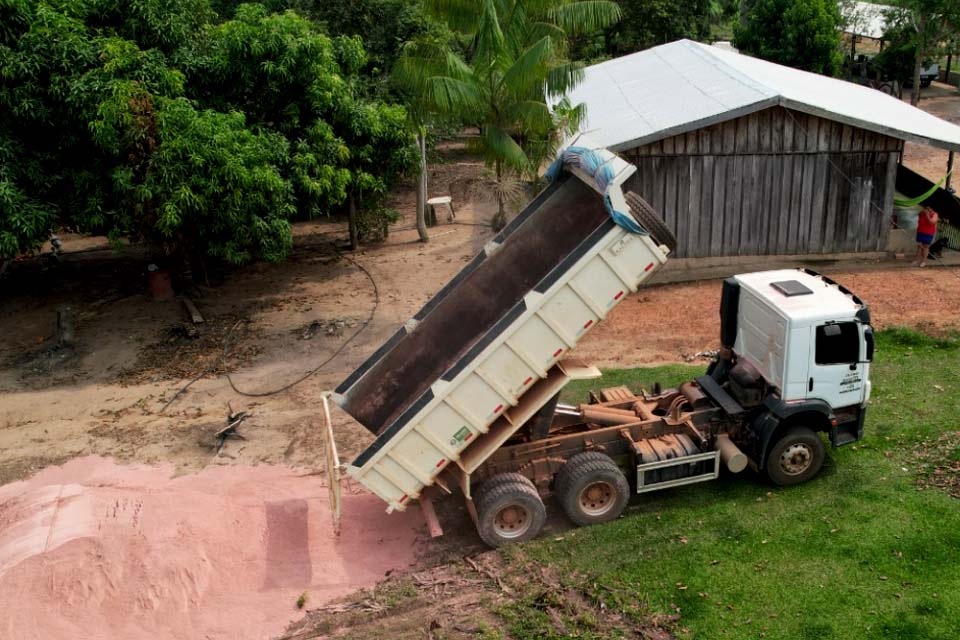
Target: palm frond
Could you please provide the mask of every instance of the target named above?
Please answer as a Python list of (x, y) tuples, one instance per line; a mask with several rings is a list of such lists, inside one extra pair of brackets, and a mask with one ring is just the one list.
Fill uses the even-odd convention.
[(560, 4), (552, 7), (547, 11), (548, 18), (559, 26), (569, 35), (580, 35), (595, 32), (613, 25), (621, 18), (621, 11), (618, 4), (610, 0), (577, 0), (572, 2)]
[(537, 21), (530, 24), (529, 33), (530, 38), (534, 40), (543, 37), (550, 37), (555, 43), (562, 42), (566, 39), (566, 32), (560, 27), (553, 23), (545, 21)]
[(569, 98), (565, 97), (552, 107), (554, 124), (560, 136), (563, 137), (571, 135), (579, 130), (587, 115), (587, 108), (585, 103), (580, 103), (576, 105), (571, 105)]
[(485, 125), (480, 137), (473, 140), (472, 148), (481, 154), (487, 162), (494, 164), (498, 162), (507, 168), (519, 172), (524, 172), (529, 165), (529, 160), (521, 147), (509, 134), (499, 127), (494, 125)]
[(515, 103), (510, 110), (510, 117), (524, 134), (544, 135), (554, 128), (554, 120), (548, 107), (545, 102), (534, 100), (525, 100)]
[(462, 33), (471, 34), (477, 31), (477, 27), (479, 15), (476, 0), (422, 0), (422, 4), (429, 14), (446, 22), (451, 29)]
[(528, 48), (517, 58), (513, 62), (505, 72), (502, 78), (502, 85), (509, 91), (515, 95), (526, 93), (527, 89), (533, 85), (538, 85), (542, 84), (544, 76), (548, 69), (548, 64), (552, 51), (552, 43), (550, 37), (543, 37)]
[(548, 72), (546, 78), (546, 92), (549, 97), (554, 97), (561, 96), (573, 88), (583, 80), (585, 74), (582, 63), (576, 62), (569, 62), (554, 66)]
[(447, 76), (432, 76), (426, 79), (423, 89), (423, 98), (431, 109), (445, 115), (457, 117), (466, 122), (471, 122), (481, 110), (481, 97), (475, 85), (467, 80), (454, 78)]
[(491, 64), (499, 58), (504, 51), (505, 40), (500, 25), (496, 7), (494, 0), (483, 0), (483, 9), (478, 23), (477, 30), (474, 40), (474, 51), (473, 62), (481, 64)]
[(401, 48), (399, 56), (392, 71), (393, 80), (401, 87), (419, 92), (427, 78), (438, 75), (445, 75), (461, 79), (469, 75), (470, 70), (468, 65), (454, 53), (450, 49), (446, 44), (430, 39), (419, 39), (405, 42)]

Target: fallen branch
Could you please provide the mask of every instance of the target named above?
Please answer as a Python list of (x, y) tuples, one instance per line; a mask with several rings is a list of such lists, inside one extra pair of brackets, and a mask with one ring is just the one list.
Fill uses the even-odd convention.
[(185, 296), (180, 299), (189, 314), (193, 324), (201, 324), (205, 322), (205, 320), (194, 302), (188, 297)]

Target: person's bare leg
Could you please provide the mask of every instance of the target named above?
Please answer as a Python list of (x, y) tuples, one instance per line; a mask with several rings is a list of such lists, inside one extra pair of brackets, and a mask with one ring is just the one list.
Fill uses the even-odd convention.
[(927, 258), (929, 253), (929, 245), (921, 245), (921, 256), (920, 267), (925, 267)]
[(917, 248), (913, 259), (910, 264), (916, 264), (920, 261), (922, 253), (922, 244), (917, 242)]

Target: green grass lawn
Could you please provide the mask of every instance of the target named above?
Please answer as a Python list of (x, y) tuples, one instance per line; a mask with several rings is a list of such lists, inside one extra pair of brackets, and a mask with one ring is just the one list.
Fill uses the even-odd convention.
[[(812, 482), (793, 488), (776, 488), (749, 470), (735, 477), (636, 497), (623, 517), (610, 524), (574, 530), (504, 551), (511, 558), (547, 563), (569, 576), (582, 576), (590, 596), (638, 622), (652, 614), (679, 614), (678, 634), (708, 640), (727, 638), (824, 639), (960, 639), (960, 502), (937, 490), (917, 490), (914, 453), (922, 439), (960, 428), (960, 344), (954, 339), (935, 340), (903, 329), (881, 332), (872, 373), (873, 391), (863, 442), (829, 452), (824, 469)], [(566, 393), (565, 401), (583, 401), (587, 389), (619, 385), (674, 384), (702, 372), (702, 367), (672, 366), (650, 369), (606, 371), (604, 379), (575, 384)], [(562, 637), (535, 602), (519, 599), (502, 610), (512, 635), (521, 638)], [(607, 637), (621, 633), (582, 621), (571, 627), (581, 637)]]

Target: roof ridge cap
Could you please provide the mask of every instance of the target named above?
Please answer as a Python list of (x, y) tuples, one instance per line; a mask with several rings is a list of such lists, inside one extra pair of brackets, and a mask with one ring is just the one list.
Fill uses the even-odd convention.
[[(766, 94), (770, 97), (776, 96), (782, 100), (782, 92), (778, 89), (755, 79), (733, 66), (713, 51), (714, 46), (683, 38), (681, 42), (689, 49), (704, 58), (709, 59), (716, 68), (741, 83)], [(733, 55), (746, 55), (744, 54), (729, 52)]]

